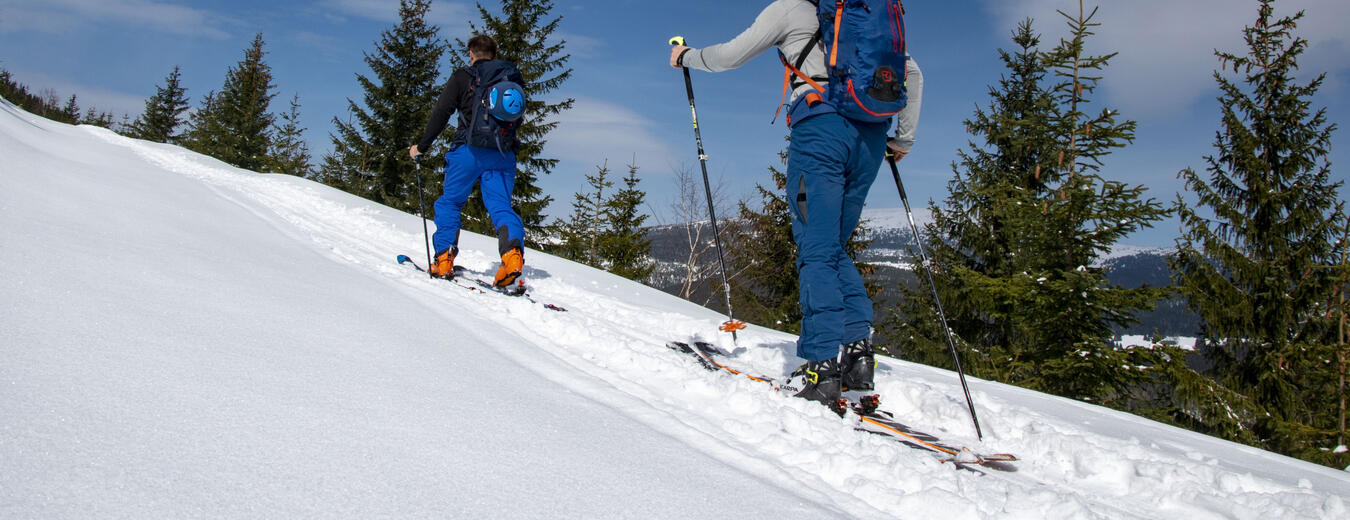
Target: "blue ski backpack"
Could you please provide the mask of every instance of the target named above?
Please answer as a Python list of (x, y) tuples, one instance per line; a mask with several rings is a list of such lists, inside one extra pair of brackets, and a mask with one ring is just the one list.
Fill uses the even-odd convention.
[[(786, 68), (784, 91), (785, 98), (793, 74), (818, 91), (806, 94), (808, 104), (826, 100), (843, 116), (862, 122), (885, 122), (907, 106), (905, 79), (907, 60), (904, 24), (904, 9), (900, 0), (807, 0), (816, 5), (820, 28), (801, 53), (794, 67), (780, 52), (780, 58)], [(799, 70), (808, 54), (821, 41), (824, 45), (828, 85), (823, 86)]]
[(519, 143), (516, 137), (516, 132), (522, 122), (527, 100), (525, 93), (523, 76), (514, 64), (508, 61), (495, 59), (480, 62), (467, 68), (470, 75), (470, 96), (473, 101), (473, 109), (466, 122), (464, 143), (475, 146), (513, 152), (517, 150)]

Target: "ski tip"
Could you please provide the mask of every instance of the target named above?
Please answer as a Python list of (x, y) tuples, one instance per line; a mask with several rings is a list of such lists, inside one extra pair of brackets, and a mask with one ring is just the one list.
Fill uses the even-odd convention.
[(401, 254), (397, 256), (397, 262), (401, 264), (404, 263), (411, 261), (411, 260), (407, 255), (403, 255)]

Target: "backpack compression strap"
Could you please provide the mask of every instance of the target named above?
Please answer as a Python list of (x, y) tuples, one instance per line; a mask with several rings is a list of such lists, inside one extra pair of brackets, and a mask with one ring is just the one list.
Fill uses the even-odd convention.
[[(794, 74), (822, 94), (826, 89), (810, 77), (801, 72), (800, 68), (805, 62), (812, 49), (823, 40), (822, 31), (818, 30), (803, 48), (796, 61), (795, 65), (788, 63), (786, 57), (780, 50), (779, 57), (785, 68), (782, 95), (779, 106), (775, 113), (774, 122), (780, 113), (782, 109), (787, 103), (787, 92), (792, 89), (792, 82)], [(814, 96), (815, 102), (822, 100), (819, 93), (807, 93), (807, 96)], [(808, 103), (814, 104), (811, 97), (808, 97)]]

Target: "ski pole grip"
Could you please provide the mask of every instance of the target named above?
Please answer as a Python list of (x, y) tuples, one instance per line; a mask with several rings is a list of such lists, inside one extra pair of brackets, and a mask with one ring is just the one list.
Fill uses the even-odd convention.
[(669, 44), (673, 46), (685, 46), (686, 44), (685, 38), (682, 36), (674, 36), (669, 40)]

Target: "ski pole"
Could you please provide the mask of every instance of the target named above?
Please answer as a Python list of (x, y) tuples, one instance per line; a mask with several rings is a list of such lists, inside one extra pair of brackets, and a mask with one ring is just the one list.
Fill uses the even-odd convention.
[[(690, 72), (687, 67), (682, 67), (686, 89), (690, 106), (692, 120), (698, 155), (701, 167), (716, 250), (720, 267), (727, 311), (728, 321), (722, 324), (719, 329), (732, 334), (733, 344), (737, 339), (736, 331), (745, 328), (745, 323), (735, 319), (732, 310), (729, 285), (727, 273), (710, 186), (706, 164), (707, 156), (704, 150), (698, 123)], [(669, 40), (669, 44), (682, 46), (686, 44), (685, 39), (681, 36), (675, 36)]]
[(424, 247), (426, 250), (428, 268), (427, 272), (430, 278), (436, 278), (430, 271), (430, 267), (432, 264), (432, 256), (430, 248), (429, 235), (426, 216), (423, 191), (424, 191), (421, 173), (421, 157), (419, 156), (414, 158), (415, 168), (418, 187), (420, 214), (422, 220), (424, 232)]
[(930, 267), (930, 261), (924, 249), (917, 225), (915, 221), (899, 174), (897, 165), (894, 155), (888, 150), (886, 154), (886, 159), (889, 164), (910, 224), (920, 256), (921, 264), (925, 273), (933, 295), (934, 301), (960, 380), (978, 438), (982, 441), (982, 433), (977, 416), (964, 374), (952, 333), (947, 321), (939, 296)]

